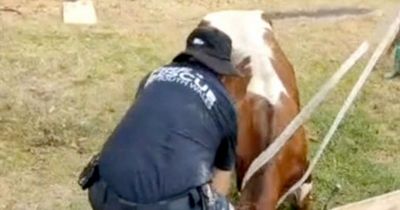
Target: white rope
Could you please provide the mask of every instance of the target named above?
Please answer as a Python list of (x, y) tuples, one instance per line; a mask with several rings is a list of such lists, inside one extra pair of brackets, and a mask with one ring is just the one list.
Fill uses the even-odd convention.
[(351, 106), (354, 102), (358, 94), (361, 90), (378, 61), (381, 56), (395, 39), (396, 35), (399, 31), (400, 21), (400, 10), (398, 16), (392, 25), (384, 38), (374, 52), (366, 67), (363, 71), (354, 87), (353, 88), (336, 117), (328, 132), (324, 138), (319, 149), (316, 154), (306, 172), (298, 182), (289, 189), (280, 199), (278, 203), (278, 206), (291, 194), (295, 192), (299, 188), (300, 188), (310, 175), (323, 153), (323, 152), (329, 143), (338, 127), (348, 111)]
[(311, 115), (318, 106), (323, 102), (326, 97), (337, 84), (341, 79), (354, 65), (365, 53), (368, 50), (369, 44), (365, 41), (342, 65), (336, 73), (324, 84), (320, 90), (291, 122), (277, 138), (273, 141), (271, 145), (258, 156), (251, 164), (244, 177), (241, 189), (244, 189), (249, 179), (264, 165), (277, 154), (290, 138), (294, 133), (303, 123), (309, 119)]

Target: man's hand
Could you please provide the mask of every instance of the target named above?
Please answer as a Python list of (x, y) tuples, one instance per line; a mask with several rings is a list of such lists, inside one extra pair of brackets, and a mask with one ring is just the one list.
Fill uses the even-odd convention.
[(228, 195), (230, 190), (231, 182), (232, 171), (225, 171), (217, 169), (215, 169), (214, 172), (214, 174), (212, 182), (212, 187), (220, 194), (224, 196)]

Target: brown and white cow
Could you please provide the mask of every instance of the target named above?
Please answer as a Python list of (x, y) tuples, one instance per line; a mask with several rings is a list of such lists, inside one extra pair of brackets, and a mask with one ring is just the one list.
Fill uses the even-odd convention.
[[(263, 12), (258, 10), (245, 11), (241, 10), (223, 11), (207, 14), (199, 25), (214, 27), (226, 33), (232, 40), (233, 49), (232, 58), (235, 65), (241, 70), (250, 69), (252, 75), (244, 78), (224, 78), (224, 83), (237, 103), (239, 122), (239, 127), (237, 153), (237, 182), (239, 187), (246, 171), (251, 163), (283, 130), (287, 126), (300, 110), (299, 96), (294, 69), (282, 51), (273, 35), (272, 25)], [(274, 210), (279, 199), (303, 174), (307, 168), (308, 164), (307, 154), (308, 150), (308, 145), (303, 127), (293, 135), (292, 139), (278, 155), (253, 176), (242, 191), (237, 208), (241, 209)], [(311, 186), (311, 181), (302, 187), (296, 195), (297, 201), (296, 203), (299, 209), (307, 209), (309, 194)]]

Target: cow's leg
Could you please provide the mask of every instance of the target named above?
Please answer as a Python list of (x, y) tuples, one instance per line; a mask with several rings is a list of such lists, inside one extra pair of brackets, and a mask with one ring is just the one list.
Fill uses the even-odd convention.
[[(312, 199), (311, 194), (313, 186), (313, 184), (312, 175), (309, 175), (305, 182), (302, 184), (300, 188), (296, 190), (294, 194), (295, 198), (295, 203), (296, 209), (301, 210), (310, 210), (311, 208), (311, 203)], [(297, 171), (298, 177), (296, 180), (299, 180), (304, 174), (307, 170), (309, 166), (309, 162), (305, 161), (304, 157), (297, 160), (298, 161), (298, 165), (303, 167), (297, 168), (298, 172)]]
[[(309, 178), (306, 182), (301, 185), (301, 187), (296, 190), (291, 194), (286, 197), (285, 202), (288, 202), (293, 209), (300, 210), (311, 210), (312, 205), (311, 204), (312, 199), (311, 194), (313, 186), (313, 184), (311, 180), (311, 178)], [(287, 187), (287, 189), (285, 191), (289, 189)]]
[(281, 186), (281, 182), (278, 169), (277, 171), (276, 163), (270, 162), (253, 175), (253, 176), (246, 185), (245, 189), (242, 191), (239, 202), (237, 204), (237, 209), (246, 210), (276, 210), (276, 205), (278, 201), (279, 197), (279, 193)]
[[(284, 185), (281, 192), (283, 194), (286, 192), (303, 176), (307, 169), (309, 164), (306, 157), (306, 152), (302, 151), (296, 151), (299, 147), (300, 143), (295, 142), (303, 140), (299, 138), (295, 138), (284, 150), (279, 159), (278, 157), (279, 163), (278, 162), (281, 178)], [(309, 210), (310, 206), (312, 185), (312, 176), (310, 175), (300, 188), (299, 188), (287, 199), (296, 210)]]
[(257, 207), (257, 210), (276, 210), (276, 207), (279, 200), (281, 185), (281, 177), (278, 170), (277, 163), (274, 161), (270, 162), (272, 163), (267, 164), (266, 168), (264, 170), (264, 178), (263, 189), (262, 198), (259, 200), (261, 201)]
[(311, 193), (313, 185), (312, 181), (311, 180), (307, 180), (295, 193), (296, 201), (296, 208), (299, 210), (310, 210), (311, 208), (311, 200), (312, 202)]

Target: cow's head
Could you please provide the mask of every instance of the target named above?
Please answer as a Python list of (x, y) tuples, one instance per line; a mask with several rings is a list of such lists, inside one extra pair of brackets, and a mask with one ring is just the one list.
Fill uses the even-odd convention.
[[(225, 85), (236, 100), (242, 96), (244, 95), (245, 91), (244, 92), (241, 90), (245, 90), (249, 81), (251, 77), (251, 69), (250, 62), (251, 64), (251, 59), (250, 55), (246, 57), (235, 56), (236, 52), (236, 50), (232, 49), (232, 53), (231, 58), (236, 69), (241, 76), (242, 77), (237, 77), (237, 75), (231, 75), (233, 76), (226, 75), (222, 75), (222, 80)], [(223, 31), (217, 27), (212, 25), (208, 20), (203, 19), (198, 25), (197, 28), (210, 28), (215, 30), (225, 32)], [(232, 39), (232, 38), (228, 33), (227, 35)], [(238, 82), (242, 84), (238, 86)]]
[(230, 37), (232, 41), (232, 53), (231, 58), (233, 63), (240, 72), (245, 75), (243, 78), (231, 77), (226, 77), (223, 79), (224, 83), (237, 102), (244, 98), (245, 92), (251, 92), (265, 98), (271, 103), (278, 103), (281, 93), (287, 92), (282, 83), (273, 66), (273, 49), (270, 48), (269, 41), (269, 37), (272, 36), (272, 27), (271, 23), (267, 18), (264, 12), (259, 10), (231, 10), (212, 13), (205, 16), (199, 26), (213, 27), (222, 31)]

